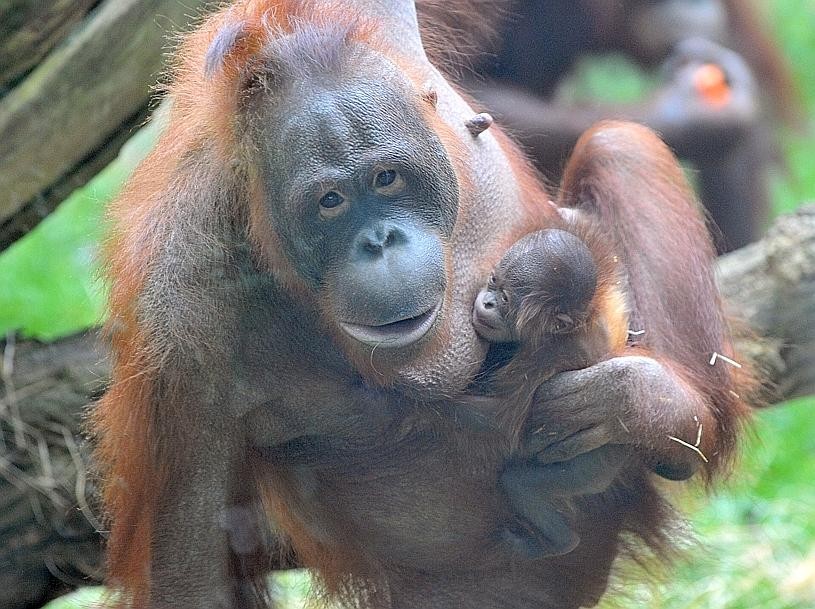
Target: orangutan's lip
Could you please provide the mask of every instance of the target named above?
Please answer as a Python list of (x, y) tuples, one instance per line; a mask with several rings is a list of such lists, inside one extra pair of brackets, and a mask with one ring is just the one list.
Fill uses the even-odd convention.
[(474, 312), (472, 318), (472, 323), (475, 330), (479, 337), (489, 342), (506, 342), (505, 333), (504, 329), (492, 324), (486, 320), (482, 319), (478, 314)]
[(472, 320), (473, 325), (477, 330), (496, 331), (499, 329), (498, 326), (492, 324), (487, 321), (482, 319), (475, 313)]
[(416, 342), (424, 336), (433, 325), (441, 309), (442, 302), (440, 300), (435, 306), (420, 315), (381, 325), (372, 326), (347, 323), (340, 323), (341, 327), (349, 336), (362, 343), (379, 348), (403, 348)]

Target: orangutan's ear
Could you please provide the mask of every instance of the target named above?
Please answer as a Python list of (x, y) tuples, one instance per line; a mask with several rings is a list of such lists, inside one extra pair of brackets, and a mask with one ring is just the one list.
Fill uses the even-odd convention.
[(211, 78), (221, 71), (230, 60), (230, 58), (235, 58), (236, 52), (244, 46), (249, 34), (248, 26), (245, 21), (234, 21), (226, 24), (219, 30), (213, 39), (206, 53), (204, 69), (206, 77)]

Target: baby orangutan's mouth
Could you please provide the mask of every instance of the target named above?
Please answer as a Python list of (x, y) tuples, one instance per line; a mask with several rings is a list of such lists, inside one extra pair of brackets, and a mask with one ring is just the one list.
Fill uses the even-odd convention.
[(506, 331), (502, 325), (495, 325), (488, 320), (484, 318), (475, 311), (472, 317), (472, 323), (478, 335), (491, 342), (503, 342), (507, 339), (505, 337)]
[(358, 341), (368, 345), (380, 348), (400, 348), (408, 346), (420, 340), (433, 326), (441, 309), (441, 300), (435, 306), (418, 315), (379, 325), (363, 325), (341, 322), (341, 327), (346, 334)]

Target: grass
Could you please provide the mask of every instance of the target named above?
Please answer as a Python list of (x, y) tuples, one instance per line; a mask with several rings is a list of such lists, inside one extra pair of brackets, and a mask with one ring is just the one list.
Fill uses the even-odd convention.
[[(760, 412), (742, 452), (743, 456), (736, 473), (712, 498), (699, 493), (687, 493), (679, 501), (692, 516), (692, 524), (697, 540), (663, 582), (629, 588), (627, 592), (634, 600), (624, 605), (630, 609), (809, 609), (815, 606), (815, 485), (815, 424), (812, 416), (815, 400), (803, 399)], [(602, 605), (604, 609), (618, 606), (609, 602)]]
[[(624, 606), (631, 609), (812, 609), (815, 601), (815, 397), (759, 412), (737, 473), (713, 498), (687, 492), (680, 499), (692, 516), (691, 524), (699, 541), (662, 583), (628, 587)], [(134, 137), (116, 161), (87, 186), (73, 194), (59, 209), (23, 240), (0, 256), (0, 334), (13, 329), (27, 336), (49, 340), (97, 323), (102, 318), (104, 291), (96, 277), (99, 240), (105, 230), (102, 219), (104, 205), (149, 148), (156, 135), (150, 127)], [(811, 145), (815, 113), (815, 80), (810, 73), (815, 61), (815, 4), (809, 0), (781, 0), (764, 4), (799, 83), (808, 119), (803, 127), (782, 134), (786, 173), (773, 176), (773, 200), (776, 213), (789, 212), (802, 202), (815, 200), (815, 148)], [(584, 65), (569, 94), (578, 97), (601, 93), (620, 103), (639, 97), (651, 85), (632, 67), (612, 58)], [(285, 574), (275, 580), (282, 607), (302, 607), (308, 584), (303, 574)], [(50, 603), (48, 609), (84, 609), (100, 594), (96, 588)]]

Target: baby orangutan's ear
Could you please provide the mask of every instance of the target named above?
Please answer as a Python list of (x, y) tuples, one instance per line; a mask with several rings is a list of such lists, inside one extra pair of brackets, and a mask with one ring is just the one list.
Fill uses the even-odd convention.
[(554, 316), (555, 325), (554, 323), (553, 332), (558, 334), (569, 333), (575, 330), (577, 326), (577, 322), (574, 316), (564, 313), (559, 313)]

